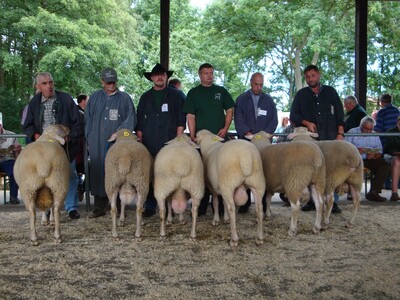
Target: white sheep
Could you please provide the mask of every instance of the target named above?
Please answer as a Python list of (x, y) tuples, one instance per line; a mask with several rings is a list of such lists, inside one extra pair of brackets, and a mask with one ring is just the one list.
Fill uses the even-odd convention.
[(70, 172), (69, 162), (65, 152), (61, 145), (65, 143), (64, 139), (69, 133), (69, 129), (62, 125), (50, 125), (35, 142), (29, 144), (22, 150), (17, 159), (14, 166), (14, 176), (27, 209), (30, 215), (30, 238), (32, 245), (38, 245), (36, 227), (36, 208), (43, 211), (42, 220), (42, 225), (48, 225), (48, 220), (45, 211), (51, 208), (51, 220), (54, 215), (55, 228), (54, 235), (56, 243), (61, 243), (60, 224), (60, 210), (64, 203), (68, 188)]
[(346, 141), (337, 140), (327, 141), (317, 141), (312, 138), (317, 136), (310, 132), (304, 127), (297, 127), (288, 137), (288, 139), (293, 139), (293, 141), (311, 141), (316, 143), (320, 148), (325, 158), (326, 172), (326, 181), (324, 193), (325, 199), (323, 224), (323, 229), (328, 226), (334, 199), (333, 194), (335, 190), (343, 192), (343, 187), (349, 187), (353, 200), (353, 209), (351, 219), (347, 222), (346, 227), (351, 228), (354, 222), (355, 216), (359, 208), (361, 197), (360, 190), (361, 192), (363, 181), (363, 160), (357, 148), (352, 144)]
[(311, 190), (311, 194), (315, 200), (316, 216), (313, 232), (318, 233), (321, 228), (321, 222), (323, 205), (322, 196), (325, 184), (325, 169), (324, 158), (319, 147), (311, 143), (306, 142), (290, 143), (280, 143), (271, 145), (270, 140), (272, 135), (262, 131), (254, 135), (248, 136), (260, 152), (262, 161), (266, 185), (266, 191), (267, 195), (266, 200), (267, 205), (266, 212), (268, 218), (271, 214), (270, 208), (272, 195), (277, 192), (286, 194), (292, 209), (292, 213), (290, 227), (288, 234), (294, 237), (297, 233), (297, 226), (301, 203), (304, 199), (309, 197), (309, 187)]
[(152, 170), (153, 160), (150, 153), (144, 145), (137, 141), (137, 136), (126, 129), (120, 129), (110, 137), (109, 141), (115, 141), (106, 154), (105, 165), (105, 189), (109, 200), (111, 204), (112, 228), (112, 236), (114, 240), (118, 240), (117, 225), (117, 211), (116, 202), (118, 194), (121, 201), (121, 209), (120, 213), (119, 226), (123, 226), (125, 217), (125, 206), (133, 202), (136, 202), (136, 228), (135, 237), (139, 242), (141, 239), (141, 232), (143, 205), (146, 199), (152, 174)]
[(262, 224), (263, 218), (261, 199), (265, 191), (265, 183), (260, 154), (254, 145), (244, 140), (232, 140), (225, 143), (220, 143), (223, 139), (213, 134), (207, 130), (200, 130), (196, 136), (196, 141), (200, 146), (205, 171), (206, 185), (213, 196), (214, 216), (213, 225), (219, 224), (218, 203), (218, 194), (222, 196), (224, 201), (225, 213), (224, 219), (227, 221), (227, 214), (229, 214), (231, 229), (231, 235), (230, 246), (237, 247), (239, 238), (237, 234), (236, 225), (235, 205), (239, 206), (244, 204), (247, 200), (246, 189), (250, 188), (255, 199), (257, 220), (257, 235), (256, 244), (263, 244), (263, 228)]
[(187, 194), (192, 198), (192, 226), (190, 236), (192, 239), (196, 239), (196, 223), (199, 204), (204, 194), (204, 175), (203, 164), (199, 152), (195, 149), (199, 147), (186, 135), (183, 134), (168, 142), (158, 153), (155, 159), (154, 168), (154, 194), (158, 203), (161, 222), (160, 236), (165, 238), (165, 200), (167, 200), (169, 210), (168, 213), (167, 224), (172, 223), (172, 209), (179, 214), (179, 219), (183, 224), (183, 213), (186, 208), (188, 199)]

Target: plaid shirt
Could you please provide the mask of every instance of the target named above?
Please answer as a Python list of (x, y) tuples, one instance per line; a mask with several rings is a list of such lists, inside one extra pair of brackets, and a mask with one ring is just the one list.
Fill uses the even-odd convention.
[(55, 124), (56, 120), (55, 117), (55, 113), (54, 104), (56, 100), (56, 95), (52, 96), (54, 97), (48, 98), (47, 99), (43, 96), (42, 95), (41, 103), (42, 103), (44, 107), (43, 118), (43, 126), (42, 124), (43, 131), (50, 125)]

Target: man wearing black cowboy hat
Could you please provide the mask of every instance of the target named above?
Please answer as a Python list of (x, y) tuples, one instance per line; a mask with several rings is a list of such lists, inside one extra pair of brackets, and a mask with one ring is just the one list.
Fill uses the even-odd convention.
[[(147, 148), (154, 158), (158, 152), (166, 143), (182, 133), (186, 125), (186, 117), (182, 110), (184, 99), (178, 91), (167, 86), (167, 81), (174, 71), (169, 71), (158, 62), (153, 68), (151, 72), (145, 72), (144, 77), (153, 82), (153, 87), (147, 91), (140, 97), (137, 109), (137, 116), (138, 120), (136, 128), (136, 133), (138, 137)], [(153, 188), (151, 186), (144, 207), (143, 217), (149, 217), (155, 214), (157, 205), (153, 192)]]

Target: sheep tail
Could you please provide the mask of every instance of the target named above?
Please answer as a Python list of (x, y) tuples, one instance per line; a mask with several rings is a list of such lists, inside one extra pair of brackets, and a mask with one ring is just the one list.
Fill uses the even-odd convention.
[(183, 167), (179, 164), (176, 164), (173, 166), (174, 174), (181, 178), (188, 177), (191, 172), (190, 167)]
[(244, 177), (248, 177), (252, 175), (253, 171), (253, 161), (252, 157), (246, 156), (240, 158), (240, 166), (242, 174)]
[(126, 176), (129, 172), (131, 167), (131, 159), (128, 157), (120, 157), (118, 160), (118, 166), (119, 174)]
[(46, 178), (49, 177), (52, 167), (51, 162), (43, 160), (42, 159), (41, 163), (40, 163), (36, 165), (37, 175), (42, 178)]
[(37, 193), (35, 202), (36, 206), (39, 210), (43, 211), (47, 210), (51, 208), (53, 204), (53, 196), (51, 190), (47, 187), (43, 187), (39, 189)]

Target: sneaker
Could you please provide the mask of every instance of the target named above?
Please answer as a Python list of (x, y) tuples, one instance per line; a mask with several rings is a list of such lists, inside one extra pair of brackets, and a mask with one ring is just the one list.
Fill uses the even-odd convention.
[(19, 201), (18, 197), (10, 197), (10, 203), (13, 204), (20, 204), (20, 199)]
[(303, 211), (314, 211), (316, 209), (313, 200), (309, 200), (301, 209)]
[(331, 212), (332, 213), (337, 214), (341, 213), (341, 210), (338, 206), (336, 202), (334, 202), (333, 205)]
[(367, 192), (366, 198), (367, 200), (377, 202), (385, 202), (387, 199), (384, 197), (380, 196), (378, 192), (376, 191), (371, 190), (368, 194)]
[(390, 201), (396, 201), (400, 200), (400, 198), (397, 192), (393, 192), (390, 198)]
[(71, 210), (69, 213), (69, 217), (72, 219), (79, 219), (80, 217), (80, 215), (78, 211), (76, 210)]

